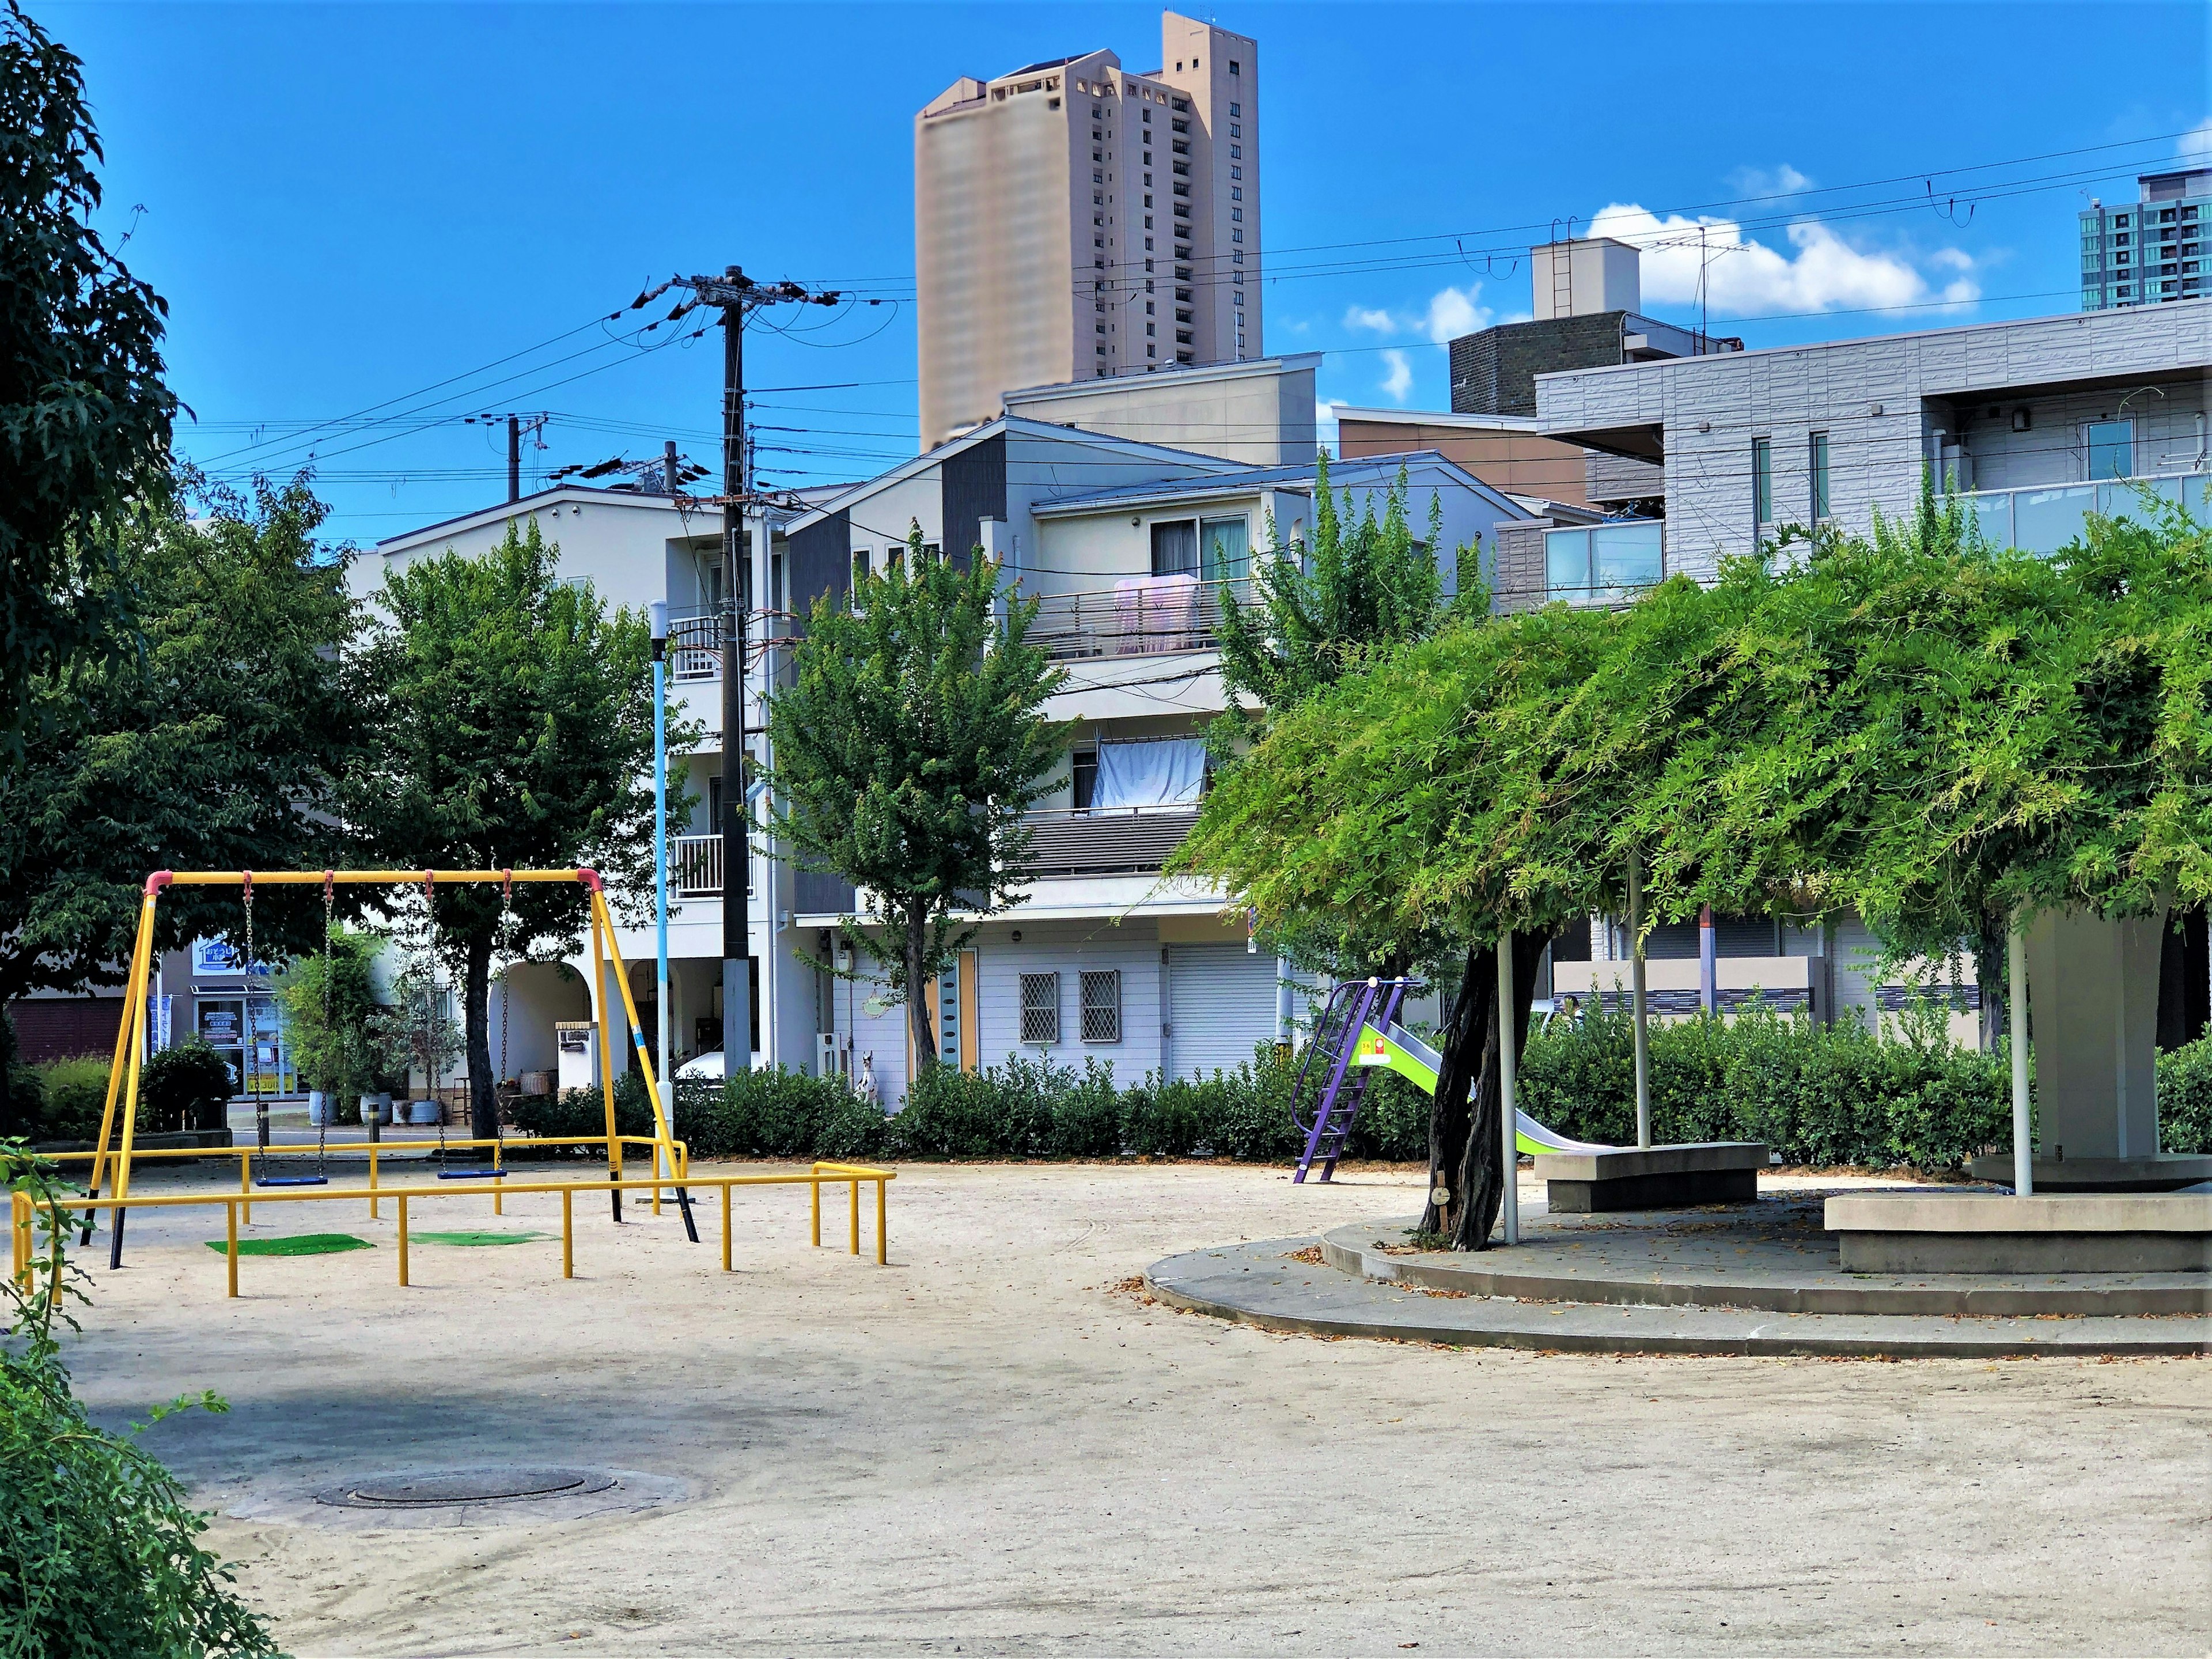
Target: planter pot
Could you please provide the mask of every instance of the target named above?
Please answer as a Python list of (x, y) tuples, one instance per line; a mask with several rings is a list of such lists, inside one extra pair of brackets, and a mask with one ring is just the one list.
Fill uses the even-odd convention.
[(372, 1126), (389, 1123), (392, 1120), (392, 1097), (388, 1093), (364, 1094), (358, 1098), (362, 1123)]
[(441, 1103), (434, 1099), (417, 1099), (408, 1103), (407, 1121), (410, 1125), (435, 1126), (442, 1121)]
[(327, 1127), (335, 1122), (337, 1115), (337, 1098), (331, 1093), (322, 1091), (311, 1091), (308, 1094), (308, 1122), (313, 1127)]

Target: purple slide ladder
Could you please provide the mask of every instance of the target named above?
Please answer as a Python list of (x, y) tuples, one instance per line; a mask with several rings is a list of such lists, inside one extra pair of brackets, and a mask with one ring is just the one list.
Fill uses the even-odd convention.
[[(1353, 1065), (1359, 1032), (1369, 1024), (1389, 1030), (1413, 981), (1370, 979), (1337, 985), (1325, 1006), (1292, 1090), (1291, 1104), (1293, 1122), (1306, 1139), (1293, 1180), (1302, 1185), (1316, 1160), (1321, 1162), (1320, 1181), (1328, 1182), (1370, 1085), (1370, 1068)], [(1298, 1113), (1297, 1102), (1316, 1056), (1322, 1059), (1327, 1077), (1310, 1122)], [(1341, 1008), (1341, 1024), (1332, 1023)]]

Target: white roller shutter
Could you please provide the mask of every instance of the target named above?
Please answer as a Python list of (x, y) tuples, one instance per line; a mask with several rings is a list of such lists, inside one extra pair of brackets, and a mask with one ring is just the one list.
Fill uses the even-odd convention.
[(1210, 1075), (1217, 1068), (1228, 1072), (1251, 1060), (1255, 1045), (1274, 1037), (1277, 1000), (1277, 960), (1272, 954), (1252, 954), (1238, 945), (1201, 945), (1166, 946), (1169, 1022), (1166, 1048), (1173, 1075), (1188, 1078)]

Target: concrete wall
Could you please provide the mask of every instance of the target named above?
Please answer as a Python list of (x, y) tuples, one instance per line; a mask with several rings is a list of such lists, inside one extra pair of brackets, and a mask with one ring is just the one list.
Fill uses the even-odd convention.
[(1263, 466), (1310, 463), (1316, 453), (1315, 377), (1318, 353), (1297, 356), (1066, 385), (1041, 385), (1006, 393), (1004, 403), (1008, 414)]

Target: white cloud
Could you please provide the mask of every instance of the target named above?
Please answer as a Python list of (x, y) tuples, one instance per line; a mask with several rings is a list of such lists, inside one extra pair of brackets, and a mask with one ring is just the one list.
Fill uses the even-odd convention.
[(1380, 387), (1384, 395), (1398, 404), (1403, 404), (1413, 384), (1413, 373), (1407, 355), (1402, 349), (1389, 349), (1380, 355), (1389, 371)]
[(1810, 189), (1814, 180), (1786, 162), (1783, 162), (1771, 170), (1748, 167), (1737, 168), (1729, 177), (1729, 184), (1744, 197), (1752, 198), (1794, 194)]
[(2179, 158), (2196, 166), (2212, 166), (2212, 116), (2209, 118), (2182, 137), (2177, 147), (2177, 154)]
[(1739, 223), (1723, 218), (1658, 217), (1635, 204), (1610, 204), (1593, 217), (1587, 234), (1615, 238), (1642, 248), (1641, 287), (1645, 302), (1689, 304), (1697, 301), (1701, 261), (1706, 272), (1707, 305), (1715, 314), (1741, 316), (1905, 306), (1931, 301), (1965, 305), (1980, 297), (1972, 257), (1953, 246), (1922, 256), (1922, 262), (1946, 277), (1940, 285), (1903, 254), (1856, 248), (1818, 220), (1802, 219), (1785, 230), (1790, 252), (1746, 238)]
[(1477, 282), (1462, 289), (1448, 286), (1433, 295), (1423, 313), (1399, 314), (1386, 308), (1350, 307), (1343, 318), (1346, 330), (1370, 331), (1386, 336), (1419, 335), (1437, 344), (1485, 327), (1493, 319), (1493, 311), (1478, 303), (1481, 285)]

